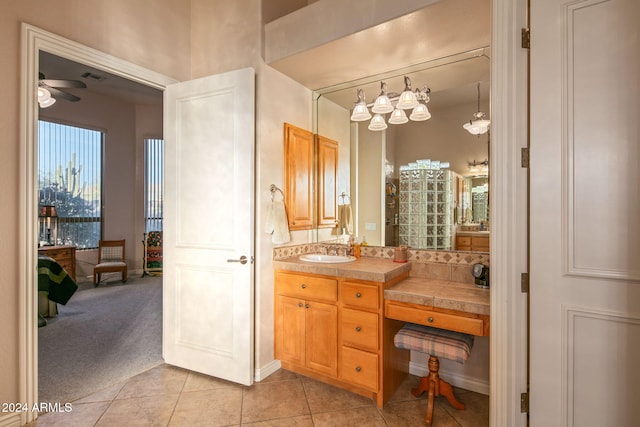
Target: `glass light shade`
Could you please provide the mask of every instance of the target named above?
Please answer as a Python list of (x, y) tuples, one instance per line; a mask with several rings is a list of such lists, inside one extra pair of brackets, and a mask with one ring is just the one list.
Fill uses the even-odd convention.
[(386, 94), (381, 94), (376, 100), (372, 109), (373, 112), (383, 114), (393, 112), (394, 108), (391, 102)]
[(37, 92), (38, 98), (38, 102), (42, 102), (47, 100), (51, 98), (50, 92), (46, 89), (41, 87), (38, 87)]
[(403, 124), (408, 122), (408, 119), (404, 110), (400, 109), (395, 109), (391, 115), (389, 119), (389, 123), (394, 124)]
[(415, 93), (410, 90), (406, 90), (401, 94), (396, 107), (398, 109), (412, 109), (418, 107), (418, 101)]
[(478, 112), (473, 115), (474, 119), (464, 124), (463, 128), (473, 135), (478, 135), (482, 134), (487, 133), (490, 124), (490, 120), (484, 119), (484, 113)]
[(427, 120), (431, 118), (431, 114), (428, 109), (426, 104), (420, 103), (419, 104), (419, 105), (413, 109), (413, 110), (409, 118), (413, 121), (423, 121)]
[(388, 126), (385, 122), (383, 117), (379, 114), (375, 114), (372, 119), (368, 127), (369, 130), (374, 131), (381, 131), (387, 129)]
[(355, 105), (355, 106), (352, 113), (351, 118), (352, 121), (365, 121), (371, 119), (371, 115), (365, 103), (364, 102), (360, 102)]
[(52, 98), (50, 98), (43, 101), (39, 101), (39, 105), (41, 108), (45, 108), (49, 107), (55, 103), (56, 101), (56, 99)]

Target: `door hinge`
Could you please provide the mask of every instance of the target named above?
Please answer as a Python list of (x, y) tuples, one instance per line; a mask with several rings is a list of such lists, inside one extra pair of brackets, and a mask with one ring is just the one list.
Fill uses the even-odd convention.
[(521, 413), (528, 413), (529, 411), (529, 393), (521, 393), (520, 400), (521, 406), (520, 411), (521, 409)]
[(529, 149), (528, 147), (524, 147), (522, 148), (521, 149), (521, 167), (524, 168), (529, 168)]
[(530, 283), (529, 278), (529, 273), (521, 273), (521, 292), (524, 293), (528, 293), (529, 291), (529, 287)]
[(525, 49), (530, 49), (530, 29), (528, 28), (522, 28), (521, 31), (521, 47)]

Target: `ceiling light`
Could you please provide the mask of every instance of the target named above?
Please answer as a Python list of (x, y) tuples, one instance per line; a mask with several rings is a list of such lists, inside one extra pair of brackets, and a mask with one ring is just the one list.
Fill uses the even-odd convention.
[(368, 109), (365, 101), (365, 97), (364, 93), (362, 89), (357, 89), (357, 100), (354, 107), (351, 117), (351, 121), (363, 121), (368, 120), (372, 117)]
[(386, 92), (386, 83), (381, 82), (381, 90), (380, 94), (376, 100), (372, 109), (373, 112), (383, 114), (393, 112), (394, 108)]
[(37, 88), (38, 102), (40, 107), (42, 108), (46, 108), (54, 104), (56, 101), (51, 95), (49, 91), (46, 88), (40, 87)]
[(395, 109), (391, 115), (389, 119), (389, 123), (394, 124), (403, 124), (408, 122), (408, 119), (404, 110), (400, 109)]
[(411, 82), (408, 76), (405, 76), (404, 79), (405, 83), (405, 87), (403, 92), (401, 93), (400, 98), (395, 108), (402, 109), (412, 109), (418, 106), (418, 102), (416, 94), (412, 91), (411, 86)]
[(369, 130), (374, 131), (381, 131), (387, 129), (387, 125), (385, 122), (384, 118), (379, 114), (375, 114), (372, 119), (368, 127)]
[(409, 118), (413, 121), (423, 121), (427, 120), (431, 118), (431, 114), (427, 107), (427, 105), (423, 103), (419, 103), (419, 105), (413, 109), (413, 110)]
[(480, 111), (480, 83), (477, 84), (478, 104), (478, 108), (476, 113), (474, 113), (471, 120), (463, 125), (463, 128), (473, 135), (478, 135), (483, 134), (487, 132), (490, 124), (489, 120), (484, 118), (485, 114)]

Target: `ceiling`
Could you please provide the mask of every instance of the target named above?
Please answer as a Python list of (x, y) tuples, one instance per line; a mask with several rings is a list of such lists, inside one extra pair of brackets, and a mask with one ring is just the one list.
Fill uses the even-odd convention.
[[(83, 89), (62, 89), (79, 97), (87, 96), (87, 91), (118, 99), (122, 101), (140, 105), (162, 105), (163, 97), (163, 92), (159, 90), (106, 72), (95, 68), (66, 59), (40, 50), (39, 61), (39, 71), (44, 74), (47, 79), (67, 79), (83, 81), (88, 87)], [(86, 73), (90, 73), (90, 77), (83, 77)], [(67, 102), (63, 100), (59, 102)]]

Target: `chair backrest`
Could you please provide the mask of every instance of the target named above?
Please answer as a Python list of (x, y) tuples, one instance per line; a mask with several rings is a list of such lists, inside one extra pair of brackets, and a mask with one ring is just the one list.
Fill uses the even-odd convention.
[(125, 239), (120, 240), (99, 240), (99, 250), (98, 254), (99, 262), (112, 261), (125, 261)]

